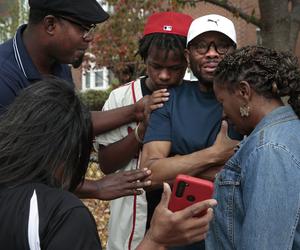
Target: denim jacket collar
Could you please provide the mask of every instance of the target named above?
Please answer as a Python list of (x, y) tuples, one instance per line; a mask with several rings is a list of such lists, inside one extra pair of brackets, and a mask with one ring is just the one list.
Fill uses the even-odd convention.
[[(257, 133), (263, 129), (269, 126), (271, 126), (278, 123), (286, 121), (291, 120), (299, 119), (295, 113), (290, 105), (285, 105), (287, 106), (281, 106), (275, 109), (264, 117), (257, 125), (253, 131), (252, 130), (251, 135), (253, 135)], [(245, 142), (246, 140), (243, 140), (240, 144), (241, 147)]]

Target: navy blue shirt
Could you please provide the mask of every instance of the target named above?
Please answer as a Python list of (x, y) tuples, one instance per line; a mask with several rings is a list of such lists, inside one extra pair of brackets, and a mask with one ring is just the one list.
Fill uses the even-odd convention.
[[(213, 92), (202, 92), (199, 88), (198, 82), (192, 82), (184, 81), (182, 85), (169, 90), (170, 94), (169, 101), (165, 103), (163, 107), (152, 112), (146, 133), (144, 139), (144, 143), (152, 141), (171, 141), (171, 155), (181, 154), (182, 155), (188, 154), (212, 146), (221, 127), (222, 113), (223, 110), (221, 104), (217, 101)], [(241, 138), (236, 135), (230, 137)]]
[[(12, 103), (20, 91), (36, 81), (41, 80), (43, 76), (39, 73), (25, 47), (22, 38), (22, 34), (26, 27), (26, 25), (21, 25), (13, 38), (0, 45), (0, 115), (7, 109), (8, 105)], [(70, 68), (68, 65), (57, 64), (54, 68), (54, 75), (63, 79), (73, 84), (72, 79)]]
[[(171, 141), (171, 149), (170, 156), (178, 154), (183, 155), (189, 154), (199, 150), (205, 149), (213, 144), (220, 130), (223, 110), (222, 106), (217, 100), (213, 92), (204, 92), (200, 91), (198, 82), (183, 81), (183, 83), (179, 86), (169, 89), (170, 97), (163, 107), (152, 112), (150, 118), (146, 133), (144, 137), (144, 143), (155, 141)], [(162, 190), (158, 189), (146, 193), (148, 204), (148, 212), (147, 229), (150, 225), (150, 221), (154, 210), (160, 200)], [(242, 139), (241, 136), (230, 128), (229, 132), (229, 136), (236, 139)]]

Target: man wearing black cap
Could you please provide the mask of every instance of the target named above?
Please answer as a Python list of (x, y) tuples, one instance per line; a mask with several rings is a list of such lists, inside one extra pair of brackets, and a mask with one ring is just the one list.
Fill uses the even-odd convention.
[[(98, 23), (105, 21), (109, 16), (101, 7), (96, 0), (29, 0), (30, 10), (28, 24), (20, 26), (13, 38), (0, 45), (0, 116), (14, 100), (20, 91), (30, 85), (48, 75), (54, 75), (68, 81), (72, 84), (72, 78), (70, 68), (68, 64), (78, 67), (81, 63), (85, 52), (93, 38), (93, 31)], [(145, 171), (136, 170), (125, 174), (121, 173), (114, 175), (107, 176), (99, 182), (86, 182), (80, 197), (85, 198), (111, 199), (135, 193), (136, 188), (144, 187), (147, 182), (135, 182), (147, 175)], [(92, 112), (94, 133), (98, 134), (128, 122), (136, 121), (143, 117), (144, 103), (145, 102), (141, 101), (133, 105), (123, 107), (119, 109), (106, 112)]]

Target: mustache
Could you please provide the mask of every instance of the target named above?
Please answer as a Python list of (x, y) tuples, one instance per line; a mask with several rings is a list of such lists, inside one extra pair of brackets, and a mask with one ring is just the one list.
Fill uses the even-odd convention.
[(217, 64), (221, 61), (219, 59), (213, 58), (207, 58), (205, 61), (205, 63), (217, 63)]

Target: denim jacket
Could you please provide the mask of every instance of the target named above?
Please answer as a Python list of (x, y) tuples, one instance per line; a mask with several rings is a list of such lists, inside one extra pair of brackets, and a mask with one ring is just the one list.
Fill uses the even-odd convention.
[(215, 182), (215, 192), (214, 196), (218, 203), (206, 242), (206, 249), (218, 250), (220, 249), (275, 250), (300, 249), (300, 224), (299, 220), (300, 212), (300, 121), (290, 106), (284, 106), (276, 109), (262, 119), (250, 135), (242, 141), (236, 154), (226, 163), (224, 168), (218, 175)]

